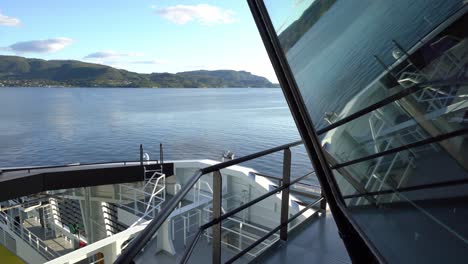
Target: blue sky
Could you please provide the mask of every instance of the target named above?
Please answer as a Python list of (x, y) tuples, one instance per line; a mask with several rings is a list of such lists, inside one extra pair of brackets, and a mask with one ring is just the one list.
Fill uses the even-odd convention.
[(0, 54), (9, 54), (46, 59), (73, 59), (110, 65), (115, 67), (143, 73), (156, 72), (176, 72), (201, 69), (225, 69), (244, 70), (266, 77), (276, 83), (275, 75), (245, 0), (212, 1), (136, 0), (84, 0), (74, 1), (52, 0), (31, 1), (19, 0), (1, 0), (0, 5)]

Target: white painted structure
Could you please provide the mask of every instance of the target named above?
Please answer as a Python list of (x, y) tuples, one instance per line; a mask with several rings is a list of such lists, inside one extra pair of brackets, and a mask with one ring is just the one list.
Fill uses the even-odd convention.
[[(186, 160), (182, 161), (168, 161), (174, 164), (174, 175), (166, 175), (156, 171), (147, 171), (147, 178), (144, 182), (98, 186), (50, 192), (49, 204), (44, 206), (53, 213), (42, 222), (44, 227), (52, 225), (53, 229), (52, 236), (64, 238), (73, 250), (45, 254), (56, 254), (46, 258), (41, 255), (41, 250), (47, 252), (47, 248), (33, 248), (33, 244), (23, 240), (13, 232), (11, 228), (0, 223), (0, 227), (7, 230), (16, 242), (16, 254), (29, 263), (48, 263), (52, 264), (75, 263), (85, 260), (89, 263), (112, 263), (131, 239), (144, 229), (151, 219), (156, 216), (166, 200), (175, 195), (190, 177), (199, 169), (219, 163), (212, 160)], [(151, 252), (174, 256), (180, 252), (180, 246), (189, 243), (193, 235), (201, 225), (211, 220), (212, 191), (212, 174), (207, 174), (202, 177), (177, 208), (172, 213), (157, 233), (155, 240), (147, 246)], [(224, 247), (230, 250), (239, 251), (245, 246), (278, 225), (280, 220), (281, 194), (279, 193), (258, 203), (224, 222), (222, 227)], [(257, 175), (253, 169), (240, 166), (233, 166), (222, 170), (223, 184), (223, 196), (222, 211), (227, 212), (271, 190), (277, 185), (267, 178)], [(256, 256), (279, 239), (277, 234), (262, 243), (259, 250), (250, 252), (250, 256)], [(303, 208), (297, 203), (298, 199), (291, 195), (289, 203), (291, 216)], [(290, 224), (290, 228), (294, 227), (315, 211), (310, 209)], [(66, 215), (78, 211), (81, 219), (65, 219)], [(68, 224), (76, 220), (80, 235), (74, 232)], [(34, 241), (40, 245), (47, 245), (45, 241), (38, 237)], [(211, 232), (207, 231), (203, 235), (208, 242), (211, 238)], [(87, 246), (78, 249), (79, 240)], [(38, 210), (33, 208), (21, 208), (20, 211), (28, 210), (33, 211)], [(30, 232), (24, 227), (23, 232)]]

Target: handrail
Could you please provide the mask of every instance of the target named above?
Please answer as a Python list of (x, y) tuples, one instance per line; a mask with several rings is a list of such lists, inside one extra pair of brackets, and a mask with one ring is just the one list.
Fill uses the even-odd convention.
[(146, 232), (142, 232), (130, 242), (126, 248), (118, 258), (115, 263), (130, 263), (158, 230), (160, 227), (166, 220), (182, 199), (190, 190), (196, 182), (200, 179), (203, 174), (201, 170), (198, 170), (189, 180), (185, 186), (171, 199), (163, 210), (159, 213), (157, 218), (153, 219), (145, 228)]
[[(283, 180), (282, 178), (275, 176), (268, 175), (261, 173), (257, 172), (254, 172), (254, 174), (260, 176), (270, 179), (281, 181)], [(318, 184), (302, 183), (298, 183), (300, 184), (308, 187), (319, 188), (320, 188), (320, 185)]]
[[(200, 179), (200, 183), (198, 191), (199, 191), (198, 196), (202, 195), (202, 196), (210, 198), (212, 198), (212, 196), (210, 197), (207, 195), (201, 193), (201, 185), (202, 183), (208, 187), (208, 192), (210, 192), (213, 196), (214, 192), (212, 188), (209, 184), (208, 182), (201, 180)], [(221, 209), (223, 213), (225, 213), (225, 209), (221, 206)], [(206, 192), (205, 190), (202, 191)], [(199, 197), (198, 198), (199, 200)]]
[(363, 197), (370, 196), (375, 196), (391, 194), (421, 190), (439, 188), (443, 188), (451, 186), (464, 185), (468, 184), (468, 179), (458, 179), (460, 180), (455, 180), (439, 182), (425, 184), (402, 187), (394, 189), (389, 189), (377, 191), (371, 191), (363, 193), (344, 195), (342, 199), (347, 199)]
[(355, 112), (354, 113), (335, 122), (329, 125), (324, 128), (317, 130), (317, 135), (321, 135), (329, 131), (363, 116), (375, 110), (390, 104), (396, 101), (401, 99), (406, 96), (413, 94), (430, 86), (447, 86), (454, 85), (454, 87), (458, 89), (460, 87), (467, 84), (468, 80), (464, 79), (459, 80), (446, 80), (425, 82), (416, 84), (392, 95), (385, 98), (373, 104)]
[[(204, 230), (205, 230), (217, 223), (213, 221), (201, 226), (197, 232), (195, 237), (192, 241), (188, 248), (185, 250), (184, 254), (181, 259), (180, 263), (186, 263), (191, 255), (196, 245)], [(283, 226), (283, 223), (276, 227), (276, 228), (269, 232), (264, 236), (256, 241), (251, 245), (245, 249), (240, 252), (235, 256), (227, 262), (232, 262), (255, 247), (263, 242), (267, 238), (272, 235), (279, 230)], [(303, 209), (288, 219), (287, 223), (284, 224), (288, 224), (302, 214), (307, 210), (321, 202), (324, 198), (323, 196), (317, 200), (303, 208)], [(223, 215), (221, 221), (229, 217), (224, 215)], [(236, 208), (235, 211), (239, 211)], [(271, 195), (267, 196), (268, 197)]]
[[(150, 195), (150, 199), (148, 200), (146, 208), (144, 214), (134, 223), (130, 226), (132, 227), (139, 223), (151, 212), (153, 212), (157, 208), (152, 208), (152, 210), (150, 211), (149, 210), (152, 204), (155, 197), (160, 193), (165, 190), (165, 185), (163, 185), (161, 189), (157, 191), (155, 190), (158, 188), (160, 179), (164, 179), (165, 181), (165, 174), (157, 173), (159, 172), (154, 172), (153, 176), (152, 176), (144, 186), (143, 188), (144, 190), (153, 179), (156, 175), (157, 174), (159, 175), (154, 186), (151, 194)], [(164, 202), (164, 198), (159, 198), (163, 199)]]
[(227, 161), (203, 168), (194, 173), (194, 174), (181, 189), (168, 203), (160, 212), (157, 217), (151, 221), (145, 229), (145, 232), (142, 232), (136, 237), (130, 243), (114, 263), (121, 264), (131, 263), (132, 261), (159, 229), (169, 216), (175, 210), (179, 203), (198, 181), (203, 175), (213, 172), (235, 165), (257, 158), (271, 154), (276, 152), (294, 147), (302, 144), (302, 141), (296, 141), (291, 143), (272, 148), (242, 157)]
[(257, 246), (269, 237), (278, 231), (283, 227), (287, 225), (292, 221), (314, 206), (322, 202), (325, 198), (321, 197), (301, 210), (290, 218), (289, 218), (287, 222), (283, 223), (281, 223), (275, 228), (261, 238), (256, 241), (234, 256), (227, 261), (226, 263), (232, 263), (236, 260), (243, 256), (246, 253)]
[[(159, 171), (154, 171), (153, 175), (147, 181), (143, 187), (144, 188), (146, 188), (149, 184), (153, 185), (157, 185), (159, 182), (160, 178), (161, 178), (166, 175), (163, 173), (157, 172)], [(153, 183), (151, 182), (157, 174), (159, 174), (159, 178), (158, 176), (156, 183)]]
[[(61, 255), (54, 250), (49, 248), (45, 242), (30, 231), (26, 228), (19, 222), (13, 218), (9, 215), (1, 211), (0, 214), (7, 222), (5, 226), (9, 228), (9, 229), (32, 247), (37, 249), (37, 252), (48, 260), (53, 259)], [(8, 222), (12, 224), (14, 225), (11, 227), (9, 226)], [(29, 239), (24, 238), (25, 234)]]
[(202, 226), (202, 227), (206, 228), (205, 229), (226, 219), (259, 202), (285, 189), (311, 175), (314, 172), (310, 172), (294, 180), (287, 184), (284, 184), (254, 199), (249, 202), (242, 205), (224, 214), (218, 218), (211, 221)]
[[(267, 198), (293, 185), (307, 177), (311, 175), (314, 172), (310, 172), (298, 178), (287, 184), (284, 184), (260, 196), (255, 199), (236, 208), (224, 214), (218, 218), (211, 221), (201, 226), (195, 237), (192, 242), (186, 250), (180, 262), (181, 263), (186, 263), (192, 252), (199, 238), (203, 231), (209, 228), (214, 225), (219, 223), (228, 218), (235, 215), (240, 212), (255, 204), (262, 201)], [(307, 207), (310, 206), (309, 208), (321, 201), (322, 201), (323, 197), (322, 197), (317, 201), (303, 209), (298, 216), (304, 212)], [(293, 217), (289, 222), (298, 217)], [(265, 239), (269, 236), (275, 232), (269, 234)], [(259, 244), (262, 243), (264, 239), (259, 242)], [(280, 224), (279, 228), (283, 227)]]
[(104, 248), (112, 244), (121, 244), (121, 241), (125, 241), (132, 238), (131, 237), (135, 234), (144, 230), (146, 223), (143, 223), (139, 225), (128, 229), (123, 231), (112, 235), (90, 244), (86, 246), (75, 250), (59, 257), (48, 262), (48, 264), (58, 264), (77, 263), (91, 255), (94, 255), (99, 252), (102, 252), (103, 248)]
[(215, 171), (223, 169), (227, 167), (235, 165), (254, 159), (274, 153), (285, 149), (294, 147), (303, 144), (302, 141), (296, 141), (291, 143), (283, 145), (273, 148), (259, 152), (245, 156), (231, 160), (206, 167), (200, 170), (205, 174), (210, 173)]
[(349, 161), (333, 165), (330, 169), (337, 169), (358, 163), (366, 161), (388, 155), (416, 148), (422, 146), (430, 144), (435, 143), (463, 135), (468, 134), (468, 129), (460, 129), (454, 131), (442, 134), (422, 140), (394, 148), (376, 153)]
[(204, 230), (206, 230), (201, 227), (200, 227), (197, 232), (196, 235), (189, 246), (185, 251), (184, 254), (181, 259), (180, 263), (187, 263), (187, 262), (193, 251)]

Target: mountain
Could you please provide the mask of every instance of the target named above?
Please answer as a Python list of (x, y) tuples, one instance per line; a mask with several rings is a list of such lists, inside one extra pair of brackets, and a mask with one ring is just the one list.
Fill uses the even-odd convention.
[(279, 34), (278, 38), (283, 48), (286, 52), (299, 41), (299, 40), (319, 19), (335, 4), (336, 0), (316, 0), (309, 6), (297, 20), (292, 23), (283, 31)]
[(237, 87), (278, 87), (278, 85), (272, 83), (263, 77), (254, 75), (248, 72), (244, 71), (222, 70), (210, 71), (205, 70), (182, 72), (174, 74), (170, 73), (161, 73), (141, 74), (98, 64), (89, 63), (73, 60), (51, 60), (33, 59), (16, 56), (4, 56), (0, 55), (0, 86), (32, 87), (51, 86), (82, 87), (161, 87), (174, 88)]

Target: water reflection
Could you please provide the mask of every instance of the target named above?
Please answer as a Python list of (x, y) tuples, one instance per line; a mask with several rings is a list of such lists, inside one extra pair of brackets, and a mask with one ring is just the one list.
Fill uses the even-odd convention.
[[(467, 6), (461, 0), (445, 1), (428, 0), (424, 1), (324, 1), (318, 0), (301, 9), (302, 14), (294, 21), (280, 22), (274, 10), (278, 7), (274, 1), (267, 1), (266, 5), (278, 34), (279, 39), (308, 111), (315, 125), (338, 186), (350, 213), (389, 263), (405, 263), (418, 256), (418, 262), (437, 263), (442, 255), (444, 260), (457, 261), (453, 256), (464, 254), (468, 245), (468, 233), (461, 215), (467, 214), (466, 197), (468, 186), (468, 25)], [(428, 241), (442, 241), (445, 246), (432, 255)], [(426, 238), (422, 240), (412, 237), (413, 233)], [(404, 249), (399, 244), (400, 240), (405, 242)], [(289, 24), (286, 28), (277, 25)]]
[[(326, 112), (340, 113), (347, 102), (351, 100), (361, 91), (373, 83), (384, 71), (375, 56), (389, 65), (395, 62), (392, 52), (395, 48), (391, 40), (397, 40), (403, 48), (409, 49), (438, 25), (463, 6), (463, 1), (457, 0), (445, 1), (429, 0), (421, 0), (408, 2), (403, 0), (393, 1), (374, 1), (370, 0), (358, 1), (330, 1), (319, 0), (311, 2), (308, 7), (300, 6), (296, 8), (291, 0), (289, 9), (279, 5), (274, 1), (264, 1), (272, 18), (276, 23), (280, 41), (284, 46), (289, 63), (308, 108), (309, 112), (318, 128), (326, 126), (324, 118)], [(276, 19), (274, 14), (280, 14), (280, 9), (287, 13)], [(288, 21), (296, 18), (294, 12), (303, 12), (295, 21)], [(289, 25), (286, 29), (278, 28), (284, 24)], [(293, 35), (289, 42), (284, 40)], [(277, 21), (283, 18), (287, 21)]]
[[(278, 35), (308, 110), (318, 129), (322, 144), (329, 155), (331, 165), (344, 163), (457, 131), (467, 128), (468, 90), (467, 82), (468, 44), (466, 28), (468, 24), (462, 1), (415, 1), (409, 4), (405, 1), (372, 1), (363, 6), (349, 4), (350, 1), (315, 1), (306, 8), (300, 7), (302, 13), (297, 20), (288, 23), (289, 27), (278, 29)], [(425, 151), (445, 151), (460, 164), (467, 163), (467, 154), (463, 147), (465, 140), (461, 138), (449, 140), (443, 143), (433, 143), (411, 150), (409, 155), (398, 157), (409, 164), (424, 155)], [(278, 8), (273, 2), (268, 1), (266, 5), (269, 11)], [(366, 178), (374, 174), (372, 168), (366, 168)], [(343, 58), (333, 55), (330, 51), (340, 54), (349, 53)], [(336, 123), (341, 125), (331, 130), (326, 128)], [(321, 49), (314, 48), (325, 43), (329, 45)], [(276, 25), (284, 24), (273, 18)], [(353, 66), (352, 60), (359, 62)], [(359, 34), (359, 43), (355, 42)], [(378, 164), (385, 167), (390, 164)]]

